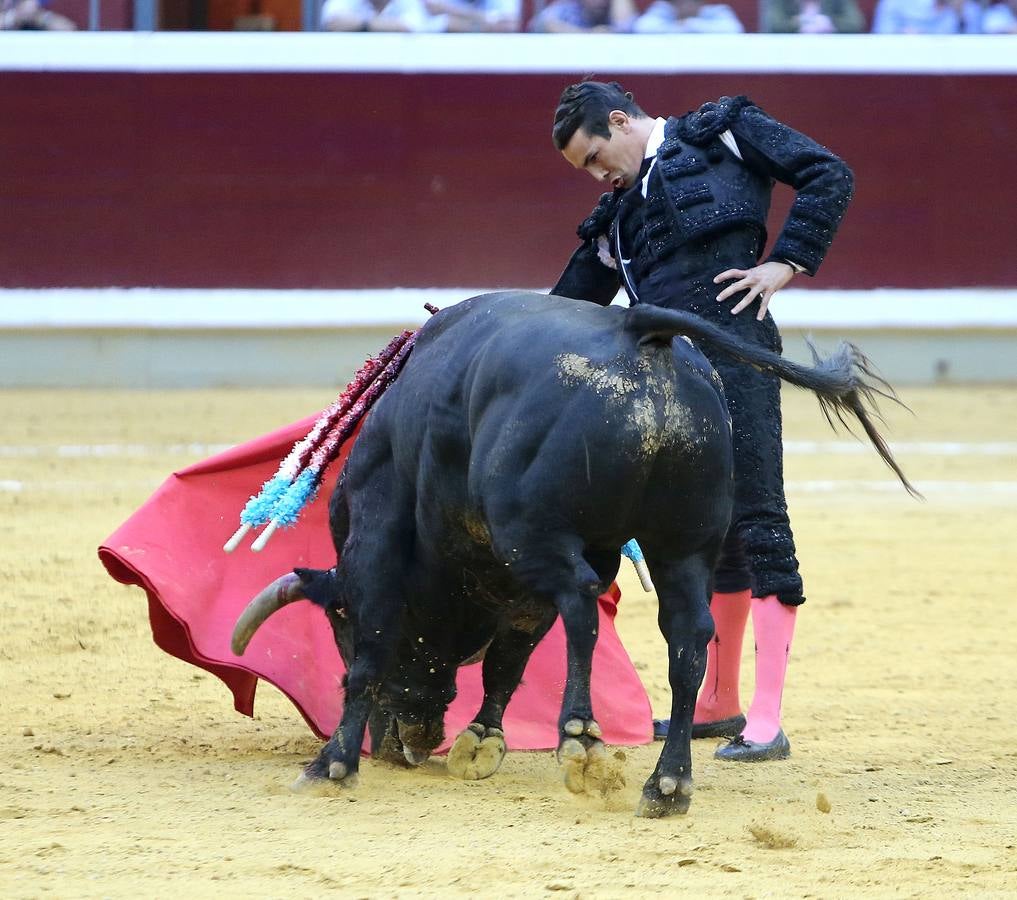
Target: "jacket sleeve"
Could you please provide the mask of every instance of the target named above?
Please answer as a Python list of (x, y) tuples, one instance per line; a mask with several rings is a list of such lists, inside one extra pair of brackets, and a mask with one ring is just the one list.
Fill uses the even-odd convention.
[(564, 271), (551, 291), (554, 295), (585, 300), (605, 306), (610, 304), (620, 289), (620, 281), (617, 271), (601, 259), (598, 245), (609, 233), (617, 211), (621, 192), (617, 191), (613, 193), (604, 193), (591, 214), (577, 227), (577, 234), (583, 243), (573, 254)]
[(574, 252), (565, 269), (550, 293), (554, 295), (585, 300), (605, 306), (610, 304), (619, 291), (620, 283), (617, 271), (603, 264), (598, 256), (595, 240), (587, 240)]
[(853, 172), (839, 157), (807, 136), (775, 120), (756, 106), (747, 105), (730, 127), (747, 166), (790, 186), (796, 191), (796, 196), (768, 259), (788, 260), (802, 266), (810, 274), (815, 274), (823, 260), (853, 195)]

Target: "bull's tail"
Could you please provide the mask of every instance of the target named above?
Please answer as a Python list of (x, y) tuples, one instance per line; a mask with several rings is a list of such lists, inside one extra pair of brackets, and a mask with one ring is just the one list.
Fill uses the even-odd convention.
[(625, 328), (636, 336), (640, 344), (669, 343), (676, 336), (684, 335), (703, 342), (737, 360), (773, 374), (793, 385), (814, 392), (828, 421), (835, 428), (834, 417), (850, 430), (846, 415), (858, 421), (881, 458), (894, 472), (911, 495), (920, 498), (921, 494), (907, 479), (873, 420), (882, 421), (875, 398), (880, 396), (902, 405), (889, 383), (875, 372), (870, 361), (856, 345), (845, 341), (827, 358), (820, 357), (812, 343), (807, 341), (815, 363), (812, 367), (802, 366), (764, 348), (747, 343), (695, 314), (641, 304), (629, 309)]

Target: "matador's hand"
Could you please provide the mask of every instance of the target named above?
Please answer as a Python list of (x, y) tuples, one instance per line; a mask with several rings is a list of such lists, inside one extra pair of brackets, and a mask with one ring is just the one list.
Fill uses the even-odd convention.
[(713, 280), (716, 285), (726, 281), (734, 281), (723, 289), (716, 299), (721, 302), (743, 291), (748, 291), (731, 310), (731, 314), (738, 314), (748, 307), (758, 298), (760, 307), (755, 317), (760, 321), (765, 317), (769, 303), (774, 294), (789, 283), (796, 270), (789, 264), (775, 261), (769, 261), (748, 270), (730, 269), (719, 274)]

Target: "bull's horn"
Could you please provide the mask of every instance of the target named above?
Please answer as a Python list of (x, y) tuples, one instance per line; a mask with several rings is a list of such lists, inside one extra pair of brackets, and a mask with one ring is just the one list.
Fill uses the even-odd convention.
[(242, 656), (254, 634), (267, 618), (280, 609), (289, 604), (305, 598), (302, 582), (296, 574), (291, 572), (282, 576), (261, 591), (247, 606), (238, 619), (232, 634), (231, 649), (235, 655)]

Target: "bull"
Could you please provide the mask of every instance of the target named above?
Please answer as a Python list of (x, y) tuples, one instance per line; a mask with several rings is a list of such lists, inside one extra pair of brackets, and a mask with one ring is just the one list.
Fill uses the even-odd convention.
[(264, 619), (287, 604), (306, 599), (325, 609), (347, 670), (342, 721), (299, 780), (354, 784), (367, 727), (374, 755), (420, 765), (444, 739), (443, 723), (459, 665), (483, 656), (483, 703), (449, 752), (448, 769), (460, 777), (485, 777), (495, 772), (507, 752), (502, 717), (534, 648), (560, 615), (567, 638), (567, 677), (558, 724), (558, 757), (568, 788), (581, 791), (585, 773), (606, 753), (589, 692), (598, 621), (596, 600), (617, 575), (620, 547), (633, 536), (642, 547), (659, 597), (658, 625), (667, 643), (672, 701), (670, 731), (638, 803), (637, 816), (659, 817), (688, 811), (692, 792), (691, 720), (713, 626), (709, 605), (711, 577), (732, 512), (733, 488), (730, 423), (720, 378), (689, 337), (815, 393), (827, 414), (859, 420), (881, 456), (912, 490), (870, 418), (876, 396), (889, 389), (850, 343), (809, 369), (742, 341), (694, 315), (648, 306), (606, 307), (524, 291), (480, 295), (438, 313), (421, 329), (408, 364), (365, 421), (329, 503), (330, 530), (339, 562), (329, 570), (298, 569), (271, 584), (244, 610), (234, 630), (233, 649), (239, 656)]

